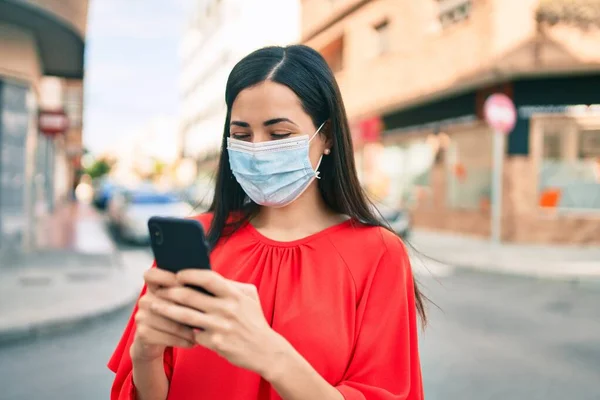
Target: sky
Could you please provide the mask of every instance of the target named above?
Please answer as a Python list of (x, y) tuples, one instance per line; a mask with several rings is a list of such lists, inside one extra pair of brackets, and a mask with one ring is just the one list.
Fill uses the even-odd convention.
[(145, 125), (154, 117), (161, 116), (176, 117), (178, 113), (179, 95), (179, 66), (178, 49), (186, 19), (186, 11), (190, 9), (193, 0), (90, 0), (85, 61), (84, 144), (90, 150), (97, 153), (108, 149), (121, 138), (131, 135)]

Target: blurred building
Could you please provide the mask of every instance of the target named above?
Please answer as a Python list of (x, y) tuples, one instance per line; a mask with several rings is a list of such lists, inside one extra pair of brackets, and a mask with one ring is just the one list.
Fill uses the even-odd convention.
[(88, 0), (0, 0), (0, 256), (11, 250), (27, 249), (32, 246), (37, 217), (52, 210), (56, 204), (69, 196), (73, 188), (82, 148), (81, 132), (83, 64)]
[(300, 39), (300, 17), (298, 0), (196, 0), (181, 43), (180, 54), (182, 67), (181, 80), (181, 98), (182, 102), (180, 156), (187, 159), (195, 159), (200, 165), (211, 162), (219, 152), (226, 114), (225, 89), (228, 76), (235, 64), (242, 58), (254, 50), (267, 45), (284, 45), (296, 42)]
[(391, 203), (412, 208), (415, 226), (485, 236), (490, 235), (490, 207), (492, 156), (492, 133), (483, 120), (483, 103), (491, 93), (501, 92), (512, 98), (519, 112), (516, 127), (508, 137), (504, 165), (503, 240), (520, 242), (600, 243), (600, 41), (600, 2), (596, 0), (419, 0), (339, 0), (335, 1), (303, 0), (302, 5), (302, 42), (319, 50), (333, 69), (339, 82), (350, 118), (363, 180), (371, 192)]

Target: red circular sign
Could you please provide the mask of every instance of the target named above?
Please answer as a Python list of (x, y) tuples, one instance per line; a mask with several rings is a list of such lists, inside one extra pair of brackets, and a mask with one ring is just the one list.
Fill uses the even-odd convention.
[(487, 123), (495, 130), (507, 134), (511, 132), (516, 124), (517, 114), (514, 104), (510, 98), (506, 95), (497, 93), (488, 97), (484, 105), (484, 116)]
[(38, 127), (40, 131), (44, 134), (48, 136), (55, 136), (66, 132), (69, 127), (69, 121), (67, 116), (65, 112), (61, 110), (54, 111), (46, 110), (41, 110), (39, 113), (38, 123)]

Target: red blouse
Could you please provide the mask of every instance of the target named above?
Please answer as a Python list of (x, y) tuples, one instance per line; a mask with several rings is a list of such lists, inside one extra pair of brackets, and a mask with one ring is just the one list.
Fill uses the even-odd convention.
[[(273, 329), (285, 337), (329, 383), (337, 388), (347, 400), (378, 400), (423, 399), (423, 394), (418, 347), (418, 333), (413, 282), (408, 256), (402, 242), (393, 234), (380, 227), (367, 227), (352, 221), (347, 221), (302, 239), (289, 242), (279, 242), (261, 235), (251, 224), (247, 224), (226, 240), (221, 240), (211, 254), (212, 268), (227, 278), (256, 285), (266, 319)], [(168, 400), (272, 400), (280, 398), (270, 385), (257, 374), (232, 365), (212, 351), (199, 346), (192, 349), (169, 348), (165, 353), (164, 367), (170, 383)], [(110, 399), (136, 399), (129, 348), (134, 337), (135, 321), (131, 318), (108, 366), (116, 374)], [(207, 227), (211, 217), (205, 214), (197, 218)]]

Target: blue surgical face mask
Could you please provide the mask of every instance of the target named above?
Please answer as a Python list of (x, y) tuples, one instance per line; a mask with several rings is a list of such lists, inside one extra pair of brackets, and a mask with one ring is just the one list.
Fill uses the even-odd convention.
[(313, 168), (309, 156), (309, 144), (319, 132), (324, 124), (324, 122), (311, 137), (307, 135), (285, 139), (255, 143), (248, 142), (232, 138), (227, 139), (230, 167), (237, 181), (251, 200), (260, 205), (274, 207), (283, 207), (289, 204), (299, 197), (319, 175), (318, 169), (322, 159), (322, 155), (315, 170)]

